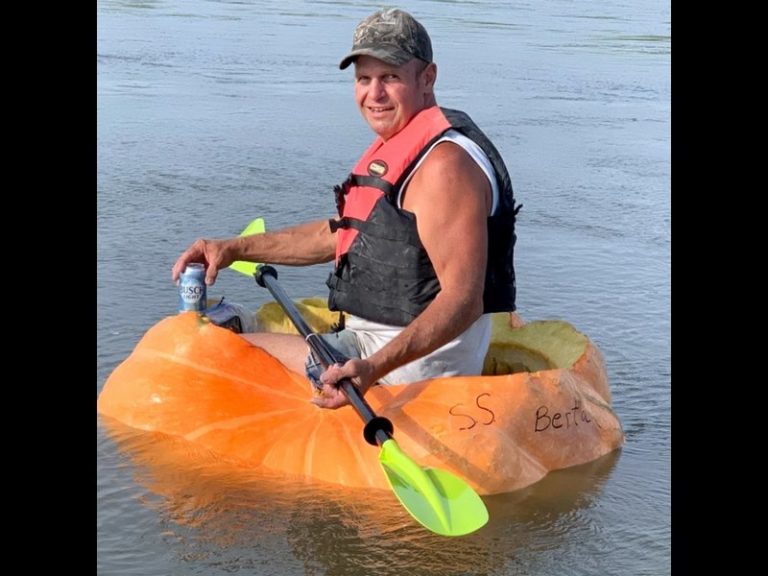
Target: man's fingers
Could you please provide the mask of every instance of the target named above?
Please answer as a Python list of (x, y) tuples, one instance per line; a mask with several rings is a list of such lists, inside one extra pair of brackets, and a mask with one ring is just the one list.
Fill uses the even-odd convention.
[(343, 364), (337, 363), (328, 367), (320, 376), (320, 380), (324, 385), (336, 387), (339, 381), (344, 378), (343, 374), (341, 370)]
[(345, 395), (338, 389), (326, 384), (311, 400), (312, 403), (322, 408), (331, 409), (336, 409), (348, 404), (348, 401)]
[(207, 269), (205, 280), (205, 284), (209, 286), (214, 284), (216, 280), (218, 274), (218, 270), (215, 266), (209, 265)]

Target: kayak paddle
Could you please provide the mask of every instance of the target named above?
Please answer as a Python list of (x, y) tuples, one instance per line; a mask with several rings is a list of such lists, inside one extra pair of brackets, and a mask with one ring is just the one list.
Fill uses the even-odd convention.
[[(339, 386), (365, 424), (363, 434), (368, 443), (381, 447), (379, 459), (390, 486), (401, 503), (414, 519), (433, 532), (446, 536), (460, 536), (476, 531), (488, 521), (488, 512), (481, 498), (465, 481), (446, 471), (435, 468), (422, 468), (402, 451), (392, 436), (394, 428), (390, 420), (376, 415), (355, 386), (348, 378), (339, 381)], [(346, 362), (346, 358), (312, 330), (301, 316), (291, 300), (277, 283), (277, 272), (269, 265), (258, 264), (254, 276), (259, 286), (266, 287), (271, 293), (324, 366)]]
[[(254, 220), (238, 235), (242, 237), (265, 232), (265, 224), (263, 218), (259, 217)], [(257, 264), (252, 262), (240, 261), (235, 261), (228, 267), (245, 275), (251, 276), (255, 274)]]

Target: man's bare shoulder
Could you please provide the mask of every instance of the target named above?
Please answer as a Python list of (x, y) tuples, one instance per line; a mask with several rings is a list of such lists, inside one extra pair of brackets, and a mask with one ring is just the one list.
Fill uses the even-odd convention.
[(480, 198), (490, 201), (491, 193), (489, 182), (484, 172), (465, 150), (460, 146), (452, 142), (446, 141), (438, 144), (427, 156), (417, 170), (409, 187), (403, 204), (404, 208), (409, 209), (409, 205), (416, 207), (423, 202), (444, 201), (452, 202), (459, 197), (466, 201), (468, 195), (476, 194)]
[(463, 170), (476, 165), (467, 151), (459, 145), (450, 141), (443, 141), (436, 145), (425, 158), (420, 167), (419, 170), (434, 172), (433, 176), (446, 170)]

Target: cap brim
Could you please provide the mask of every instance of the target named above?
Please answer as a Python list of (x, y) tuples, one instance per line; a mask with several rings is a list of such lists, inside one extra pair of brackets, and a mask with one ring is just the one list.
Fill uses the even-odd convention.
[(379, 47), (364, 47), (353, 50), (343, 58), (339, 65), (342, 70), (348, 67), (357, 57), (365, 55), (373, 57), (395, 66), (399, 66), (406, 63), (415, 57), (411, 54), (395, 47), (387, 46)]

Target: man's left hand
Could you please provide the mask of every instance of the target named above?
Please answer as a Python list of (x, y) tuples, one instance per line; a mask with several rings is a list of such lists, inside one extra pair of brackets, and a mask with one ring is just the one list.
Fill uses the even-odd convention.
[(343, 365), (337, 364), (331, 366), (320, 376), (320, 380), (323, 385), (311, 402), (321, 408), (336, 409), (349, 404), (349, 400), (338, 386), (339, 381), (348, 378), (363, 396), (373, 383), (373, 369), (368, 361), (357, 359), (351, 359)]

